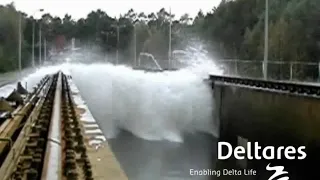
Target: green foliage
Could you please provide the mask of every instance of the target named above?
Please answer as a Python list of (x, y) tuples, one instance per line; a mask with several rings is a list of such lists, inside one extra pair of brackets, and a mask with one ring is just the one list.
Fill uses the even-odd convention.
[[(17, 50), (19, 38), (18, 40), (19, 25), (18, 22), (20, 15), (16, 10), (13, 3), (12, 3), (6, 6), (0, 6), (0, 72), (3, 72), (9, 70), (14, 70), (18, 63), (14, 60), (16, 60), (18, 55)], [(25, 24), (23, 20), (22, 21), (22, 28), (23, 28)], [(23, 18), (23, 15), (20, 16)]]
[[(66, 14), (63, 18), (54, 17), (49, 14), (44, 14), (41, 20), (35, 20), (31, 17), (23, 16), (24, 41), (23, 46), (23, 65), (28, 66), (30, 61), (32, 38), (32, 24), (35, 23), (36, 43), (38, 40), (38, 28), (41, 22), (44, 36), (52, 46), (57, 35), (64, 35), (68, 41), (74, 37), (86, 46), (90, 44), (99, 45), (102, 51), (113, 54), (118, 47), (123, 60), (132, 61), (134, 50), (134, 34), (136, 34), (136, 42), (137, 56), (141, 52), (150, 52), (158, 59), (168, 59), (170, 19), (175, 16), (162, 8), (158, 12), (147, 14), (136, 12), (132, 9), (118, 19), (110, 17), (107, 13), (99, 9), (88, 14), (86, 18), (74, 20), (71, 15)], [(264, 34), (265, 0), (223, 0), (220, 5), (212, 9), (207, 15), (200, 11), (196, 17), (192, 18), (187, 14), (172, 21), (172, 49), (183, 49), (194, 36), (200, 38), (207, 44), (211, 44), (209, 51), (223, 59), (234, 58), (250, 60), (262, 60), (264, 51)], [(320, 53), (320, 1), (316, 0), (269, 0), (269, 59), (277, 61), (319, 61)], [(17, 68), (18, 26), (17, 21), (19, 14), (14, 7), (14, 3), (0, 7), (0, 72)], [(117, 43), (117, 26), (119, 26), (119, 47)]]
[[(319, 47), (320, 38), (319, 37), (319, 25), (320, 5), (319, 1), (301, 0), (269, 0), (269, 53), (270, 60), (281, 61), (319, 61), (320, 52)], [(230, 58), (230, 55), (236, 55), (231, 58), (248, 59), (255, 59), (262, 60), (264, 51), (264, 28), (265, 6), (265, 0), (238, 0), (234, 1), (224, 1), (210, 14), (206, 15), (206, 20), (203, 24), (203, 31), (207, 36), (211, 36), (211, 40), (217, 41), (223, 45), (223, 51), (227, 51), (227, 53), (221, 54), (222, 58)]]

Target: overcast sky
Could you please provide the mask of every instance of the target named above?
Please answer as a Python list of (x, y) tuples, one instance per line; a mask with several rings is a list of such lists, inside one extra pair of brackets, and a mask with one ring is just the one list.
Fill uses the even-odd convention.
[[(175, 17), (179, 17), (185, 13), (187, 13), (194, 17), (200, 9), (205, 13), (212, 10), (213, 7), (218, 5), (221, 0), (0, 0), (0, 4), (4, 5), (9, 3), (13, 1), (17, 9), (22, 11), (30, 15), (34, 14), (37, 9), (43, 8), (44, 12), (48, 12), (53, 15), (63, 17), (67, 13), (72, 15), (73, 19), (78, 19), (86, 16), (90, 12), (99, 8), (105, 11), (109, 16), (116, 17), (127, 12), (131, 7), (137, 12), (144, 12), (147, 14), (151, 12), (157, 12), (163, 7), (168, 10), (171, 6), (171, 12), (177, 16)], [(38, 18), (42, 15), (40, 13), (36, 13), (34, 17)]]

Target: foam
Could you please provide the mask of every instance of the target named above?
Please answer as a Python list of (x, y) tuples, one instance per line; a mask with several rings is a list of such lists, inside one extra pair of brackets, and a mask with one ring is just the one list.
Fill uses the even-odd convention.
[[(178, 142), (183, 142), (182, 133), (187, 132), (195, 132), (200, 131), (209, 133), (215, 136), (218, 134), (218, 128), (216, 123), (213, 119), (213, 103), (212, 90), (203, 80), (204, 74), (208, 75), (208, 65), (198, 66), (189, 66), (178, 71), (157, 73), (148, 73), (140, 71), (124, 66), (115, 66), (111, 64), (94, 64), (90, 65), (74, 65), (69, 68), (74, 81), (80, 91), (81, 96), (85, 99), (94, 116), (98, 117), (100, 126), (106, 134), (107, 138), (111, 138), (116, 136), (119, 129), (124, 129), (131, 132), (137, 136), (149, 140), (166, 140)], [(206, 69), (201, 68), (206, 67)]]

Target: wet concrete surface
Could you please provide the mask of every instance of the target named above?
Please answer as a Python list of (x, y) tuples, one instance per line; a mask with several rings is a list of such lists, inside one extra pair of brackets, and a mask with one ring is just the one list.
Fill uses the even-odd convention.
[(130, 180), (187, 180), (208, 180), (213, 178), (209, 176), (190, 176), (190, 170), (192, 169), (196, 170), (209, 169), (213, 169), (213, 159), (216, 159), (217, 151), (217, 139), (207, 134), (189, 134), (184, 136), (184, 143), (179, 143), (164, 141), (148, 141), (134, 136), (130, 133), (125, 131), (121, 131), (117, 138), (107, 140), (108, 141), (116, 157)]

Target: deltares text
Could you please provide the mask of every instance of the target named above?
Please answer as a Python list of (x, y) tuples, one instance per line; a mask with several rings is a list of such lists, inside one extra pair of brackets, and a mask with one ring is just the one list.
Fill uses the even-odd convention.
[[(218, 159), (220, 160), (224, 160), (228, 159), (233, 155), (236, 159), (241, 160), (246, 158), (250, 160), (254, 159), (258, 160), (263, 159), (270, 160), (277, 159), (281, 159), (285, 158), (289, 160), (293, 160), (297, 159), (301, 160), (306, 159), (307, 155), (305, 151), (306, 147), (305, 146), (301, 146), (297, 148), (290, 146), (286, 147), (282, 146), (276, 148), (272, 146), (267, 146), (263, 148), (257, 143), (259, 142), (255, 142), (253, 146), (251, 142), (247, 142), (247, 148), (240, 146), (233, 148), (231, 144), (227, 142), (218, 142)], [(224, 148), (227, 148), (227, 151), (223, 152)]]

